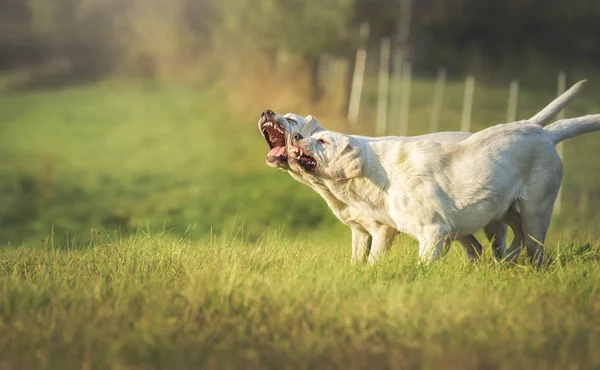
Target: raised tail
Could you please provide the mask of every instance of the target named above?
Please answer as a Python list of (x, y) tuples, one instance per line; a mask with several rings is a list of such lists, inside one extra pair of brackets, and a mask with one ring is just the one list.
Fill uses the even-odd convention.
[(528, 120), (528, 122), (537, 124), (542, 126), (547, 123), (556, 115), (568, 105), (576, 96), (580, 94), (586, 84), (587, 80), (582, 80), (575, 84), (569, 89), (562, 94), (554, 100), (533, 117)]
[(566, 139), (574, 137), (581, 134), (600, 130), (600, 114), (596, 114), (594, 115), (590, 115), (579, 117), (559, 120), (545, 127), (544, 129), (555, 144), (560, 142)]

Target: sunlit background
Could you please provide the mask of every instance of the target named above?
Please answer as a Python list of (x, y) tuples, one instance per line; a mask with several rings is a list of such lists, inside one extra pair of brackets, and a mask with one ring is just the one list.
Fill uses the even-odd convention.
[[(466, 129), (473, 131), (511, 120), (528, 118), (576, 81), (589, 78), (587, 90), (566, 109), (566, 116), (599, 113), (600, 3), (594, 0), (190, 0), (0, 0), (0, 242), (15, 244), (77, 235), (82, 241), (100, 231), (109, 235), (151, 230), (200, 239), (226, 233), (253, 239), (274, 228), (291, 235), (319, 230), (347, 233), (317, 195), (282, 172), (267, 167), (264, 162), (268, 149), (255, 125), (263, 109), (316, 115), (323, 126), (348, 133), (413, 135), (433, 131)], [(590, 134), (565, 142), (563, 154), (566, 168), (559, 210), (550, 230), (565, 237), (596, 236), (600, 203), (600, 135)]]

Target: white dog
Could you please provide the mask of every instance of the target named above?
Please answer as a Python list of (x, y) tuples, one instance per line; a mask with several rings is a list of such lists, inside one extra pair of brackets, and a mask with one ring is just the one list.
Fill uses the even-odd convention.
[[(496, 256), (502, 256), (506, 227), (503, 222), (511, 225), (516, 236), (509, 251), (514, 257), (519, 252), (522, 235), (522, 223), (515, 203), (524, 206), (522, 194), (512, 193), (500, 173), (503, 167), (495, 162), (504, 163), (519, 156), (520, 150), (508, 155), (507, 140), (524, 136), (509, 134), (533, 126), (544, 132), (540, 127), (565, 106), (582, 89), (583, 81), (560, 97), (526, 123), (512, 124), (513, 128), (500, 135), (497, 143), (493, 144), (481, 137), (492, 137), (495, 131), (490, 128), (469, 138), (469, 133), (441, 133), (409, 138), (396, 137), (372, 138), (345, 135), (324, 130), (314, 118), (294, 115), (279, 116), (267, 110), (258, 124), (271, 148), (266, 162), (273, 166), (285, 169), (296, 179), (310, 186), (323, 196), (336, 216), (352, 228), (353, 242), (353, 260), (358, 260), (371, 243), (369, 261), (374, 262), (399, 230), (416, 237), (421, 243), (420, 257), (424, 260), (436, 260), (441, 250), (441, 241), (456, 238), (465, 246), (470, 256), (475, 257), (481, 253), (481, 247), (472, 234), (482, 227), (486, 228), (486, 235), (493, 239)], [(483, 135), (491, 129), (493, 134)]]

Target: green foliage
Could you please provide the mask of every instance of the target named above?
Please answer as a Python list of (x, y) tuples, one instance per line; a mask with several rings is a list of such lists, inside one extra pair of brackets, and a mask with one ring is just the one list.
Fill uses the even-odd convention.
[[(370, 25), (369, 47), (376, 56), (382, 36), (396, 36), (402, 13), (401, 0), (143, 0), (124, 1), (120, 0), (25, 0), (0, 3), (1, 30), (16, 37), (0, 36), (0, 68), (53, 64), (56, 60), (67, 61), (73, 78), (79, 80), (115, 73), (152, 77), (169, 77), (207, 58), (226, 54), (228, 58), (246, 58), (250, 49), (273, 56), (280, 50), (312, 62), (323, 54), (351, 57), (356, 49), (359, 24), (366, 22)], [(545, 1), (438, 0), (425, 2), (412, 1), (410, 47), (414, 64), (423, 73), (430, 73), (443, 64), (452, 73), (474, 73), (491, 77), (511, 78), (518, 74), (535, 75), (543, 81), (545, 73), (559, 69), (595, 72), (600, 51), (595, 41), (600, 30), (598, 20), (600, 14), (595, 0), (580, 0), (568, 3), (557, 0)]]
[(329, 0), (320, 2), (292, 0), (235, 0), (218, 4), (221, 23), (215, 23), (216, 35), (223, 37), (219, 32), (244, 45), (254, 45), (264, 51), (279, 50), (284, 50), (294, 55), (305, 57), (317, 57), (325, 52), (334, 53), (350, 40), (353, 34), (350, 22), (353, 12), (353, 0)]

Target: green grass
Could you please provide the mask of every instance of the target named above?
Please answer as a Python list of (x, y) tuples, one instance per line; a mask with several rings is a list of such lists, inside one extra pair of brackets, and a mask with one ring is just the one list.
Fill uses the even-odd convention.
[(444, 369), (514, 368), (541, 369), (592, 368), (600, 366), (600, 265), (600, 245), (566, 246), (552, 252), (547, 266), (538, 271), (524, 267), (509, 267), (487, 259), (475, 265), (465, 263), (463, 253), (457, 249), (441, 262), (427, 268), (416, 265), (416, 245), (408, 242), (393, 250), (385, 261), (374, 268), (349, 266), (347, 238), (321, 234), (293, 240), (274, 233), (254, 242), (224, 237), (202, 243), (143, 234), (110, 242), (103, 234), (86, 249), (58, 250), (49, 243), (43, 248), (8, 248), (0, 251), (0, 368), (207, 368), (224, 369), (249, 368), (421, 368)]
[[(387, 368), (525, 368), (552, 369), (600, 367), (600, 259), (599, 231), (600, 181), (596, 134), (590, 134), (565, 143), (564, 213), (554, 218), (548, 242), (548, 260), (541, 270), (495, 263), (487, 252), (480, 263), (470, 265), (457, 245), (444, 260), (426, 268), (416, 265), (416, 244), (407, 236), (400, 237), (385, 260), (373, 268), (350, 265), (350, 232), (333, 218), (323, 201), (311, 190), (264, 164), (266, 147), (256, 128), (257, 112), (239, 112), (228, 105), (221, 90), (142, 83), (106, 82), (94, 85), (42, 91), (0, 91), (0, 364), (0, 369), (65, 368)], [(478, 87), (474, 113), (475, 130), (503, 120), (504, 89)], [(432, 84), (418, 80), (414, 89), (411, 134), (426, 132), (417, 122), (428, 122), (427, 102), (432, 91)], [(461, 84), (449, 84), (442, 129), (453, 129), (460, 111)], [(522, 114), (529, 117), (553, 96), (527, 90), (523, 95)], [(585, 95), (570, 107), (569, 114), (600, 112), (600, 106)]]
[[(0, 93), (1, 120), (0, 155), (0, 188), (5, 200), (0, 206), (0, 241), (19, 244), (23, 240), (37, 240), (47, 237), (54, 226), (56, 236), (75, 232), (86, 235), (90, 228), (105, 228), (109, 230), (132, 231), (151, 225), (182, 234), (187, 231), (197, 237), (220, 232), (239, 220), (243, 221), (246, 233), (256, 238), (271, 224), (287, 225), (291, 229), (304, 229), (322, 224), (332, 226), (335, 222), (325, 204), (314, 194), (281, 172), (272, 170), (265, 165), (266, 146), (256, 127), (258, 111), (245, 116), (230, 114), (231, 109), (223, 102), (224, 94), (217, 90), (201, 91), (188, 87), (171, 87), (139, 84), (105, 83), (94, 86), (42, 92)], [(296, 212), (278, 213), (282, 203), (290, 204)]]
[[(279, 171), (271, 170), (264, 163), (266, 147), (256, 128), (256, 118), (263, 106), (255, 112), (235, 112), (225, 101), (223, 91), (151, 84), (106, 82), (95, 85), (56, 90), (15, 92), (0, 89), (0, 192), (4, 198), (0, 205), (0, 244), (45, 239), (54, 228), (57, 238), (69, 233), (88, 234), (90, 228), (132, 232), (150, 225), (154, 228), (164, 228), (180, 235), (187, 232), (196, 238), (232, 229), (233, 225), (243, 224), (246, 235), (256, 240), (268, 227), (284, 227), (287, 233), (300, 232), (314, 228), (341, 228), (319, 196)], [(595, 133), (568, 140), (565, 145), (564, 214), (555, 218), (554, 228), (563, 236), (575, 237), (582, 232), (587, 235), (600, 236), (596, 231), (600, 218), (596, 211), (600, 206), (600, 175), (600, 156), (596, 155), (598, 138)], [(473, 116), (475, 131), (500, 121), (504, 114), (504, 89), (478, 87)], [(413, 86), (410, 134), (425, 133), (430, 117), (427, 109), (433, 89), (430, 82), (418, 81)], [(447, 88), (441, 130), (457, 130), (460, 117), (461, 83), (450, 83)], [(552, 99), (552, 94), (525, 91), (520, 102), (520, 115), (527, 117)], [(583, 114), (600, 111), (589, 92), (569, 106), (569, 114)], [(370, 96), (367, 92), (362, 116), (368, 115)], [(368, 130), (369, 124), (347, 129), (353, 132)], [(295, 212), (280, 212), (283, 203)]]

